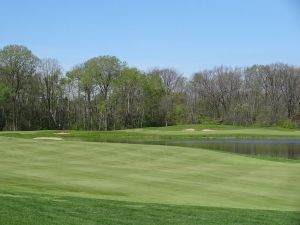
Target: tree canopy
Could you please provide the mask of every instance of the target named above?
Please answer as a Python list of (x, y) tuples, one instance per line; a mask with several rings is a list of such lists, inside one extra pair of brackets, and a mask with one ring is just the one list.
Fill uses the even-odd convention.
[(9, 45), (0, 49), (0, 130), (68, 129), (83, 129), (106, 130), (152, 126), (165, 126), (184, 123), (201, 123), (205, 121), (228, 124), (238, 124), (247, 125), (251, 124), (270, 125), (299, 126), (294, 117), (300, 113), (300, 68), (280, 63), (266, 65), (255, 65), (243, 68), (231, 68), (222, 66), (196, 72), (191, 78), (187, 79), (174, 68), (160, 68), (145, 72), (129, 66), (115, 56), (98, 56), (81, 63), (65, 73), (56, 59), (39, 59), (28, 48), (18, 45)]

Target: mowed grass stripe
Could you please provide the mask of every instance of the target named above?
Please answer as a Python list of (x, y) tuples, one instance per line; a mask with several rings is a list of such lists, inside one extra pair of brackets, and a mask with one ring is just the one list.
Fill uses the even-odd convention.
[(300, 210), (300, 198), (299, 194), (300, 184), (300, 164), (294, 163), (269, 161), (200, 149), (178, 147), (105, 143), (71, 142), (39, 141), (0, 137), (0, 184), (3, 189), (9, 190), (35, 192), (63, 196), (64, 195), (137, 202), (220, 207), (283, 210)]
[(157, 204), (142, 203), (93, 199), (89, 198), (67, 197), (61, 197), (37, 194), (2, 192), (0, 189), (0, 224), (21, 225), (27, 224), (34, 225), (63, 225), (93, 225), (97, 224), (106, 225), (113, 225), (117, 224), (122, 225), (187, 225), (227, 225), (231, 224), (248, 225), (256, 224), (265, 225), (298, 225), (300, 220), (300, 213), (293, 211), (283, 211), (261, 210), (246, 209), (224, 208)]

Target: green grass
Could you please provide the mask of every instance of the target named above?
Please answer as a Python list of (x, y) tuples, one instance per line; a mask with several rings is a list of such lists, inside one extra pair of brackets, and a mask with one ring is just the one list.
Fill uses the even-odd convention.
[(228, 225), (232, 224), (247, 225), (257, 224), (264, 225), (272, 224), (273, 225), (298, 225), (300, 220), (300, 216), (299, 212), (285, 211), (257, 210), (226, 208), (173, 205), (126, 202), (118, 201), (70, 197), (59, 197), (48, 195), (21, 193), (12, 193), (14, 194), (5, 193), (0, 196), (0, 224), (11, 225), (35, 225), (93, 225), (97, 224), (106, 225), (113, 225), (117, 224), (122, 225), (199, 225)]
[[(216, 137), (220, 138), (225, 137), (248, 138), (285, 138), (289, 137), (294, 138), (300, 138), (300, 130), (294, 129), (272, 128), (257, 128), (225, 126), (226, 125), (219, 126), (189, 125), (191, 126), (186, 125), (182, 126), (176, 126), (156, 128), (149, 128), (137, 129), (125, 130), (128, 132), (132, 132), (141, 134), (154, 135), (177, 136), (185, 136), (200, 137), (204, 138), (209, 137)], [(186, 131), (190, 128), (195, 129), (195, 131)], [(202, 131), (208, 129), (211, 131)]]
[(277, 162), (244, 157), (236, 155), (199, 149), (163, 146), (103, 143), (75, 142), (37, 141), (1, 137), (0, 157), (0, 188), (8, 190), (49, 193), (53, 194), (141, 202), (194, 205), (222, 207), (283, 210), (298, 210), (300, 201), (299, 191), (300, 187), (300, 163)]
[[(183, 131), (191, 126), (178, 126), (169, 128), (153, 128), (106, 132), (94, 132), (72, 131), (70, 135), (63, 136), (67, 141), (37, 141), (30, 138), (40, 136), (59, 136), (50, 131), (14, 132), (4, 132), (0, 134), (0, 224), (10, 225), (67, 224), (198, 224), (299, 224), (300, 218), (300, 164), (287, 161), (273, 161), (240, 156), (233, 154), (191, 148), (153, 145), (83, 142), (79, 140), (90, 141), (158, 140), (165, 138), (185, 138), (204, 137), (202, 126), (194, 127), (197, 131), (193, 132)], [(247, 137), (264, 133), (270, 137), (298, 137), (300, 131), (263, 128), (232, 128), (220, 127), (209, 133), (210, 137), (232, 135), (236, 135), (240, 132)]]
[[(243, 127), (237, 127), (226, 125), (177, 125), (179, 126), (174, 126), (154, 128), (145, 128), (125, 130), (113, 131), (106, 132), (102, 131), (67, 131), (71, 134), (63, 136), (65, 140), (77, 141), (108, 142), (129, 142), (137, 143), (167, 140), (185, 140), (205, 138), (300, 138), (300, 130), (294, 129), (286, 129), (273, 127), (269, 128)], [(35, 137), (49, 136), (55, 137), (63, 137), (61, 135), (54, 134), (56, 131), (24, 131), (20, 132), (0, 132), (0, 136), (24, 138), (31, 139)], [(201, 131), (205, 129), (211, 129), (212, 131), (207, 132)], [(195, 129), (195, 131), (185, 131), (189, 128)]]

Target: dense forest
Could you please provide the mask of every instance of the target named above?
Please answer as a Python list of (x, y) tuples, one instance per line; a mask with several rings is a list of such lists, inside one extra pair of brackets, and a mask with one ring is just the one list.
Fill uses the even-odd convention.
[(130, 67), (126, 63), (113, 56), (101, 56), (93, 58), (73, 67), (73, 69), (65, 73), (57, 60), (53, 59), (40, 59), (27, 48), (19, 45), (9, 45), (0, 49), (0, 130), (68, 129), (108, 130), (152, 126), (164, 126), (177, 124), (210, 122), (239, 125), (251, 125), (255, 124), (267, 126), (274, 125), (291, 127), (297, 125), (297, 114), (300, 110), (300, 68), (280, 63), (268, 65), (255, 65), (245, 68), (230, 68), (222, 66), (213, 69), (196, 72), (188, 79), (173, 68), (155, 69), (146, 72)]

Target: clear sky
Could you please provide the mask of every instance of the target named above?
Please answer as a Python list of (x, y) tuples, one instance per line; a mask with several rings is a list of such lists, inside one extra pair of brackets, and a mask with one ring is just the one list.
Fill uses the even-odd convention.
[(10, 0), (0, 0), (0, 48), (9, 44), (19, 44), (24, 45), (30, 49), (40, 58), (51, 57), (57, 58), (65, 70), (92, 57), (102, 55), (115, 55), (123, 61), (127, 61), (129, 66), (134, 66), (144, 70), (150, 69), (156, 66), (161, 67), (174, 67), (187, 76), (202, 69), (209, 69), (217, 65), (234, 66), (242, 66), (280, 62), (288, 63), (294, 65), (300, 65), (300, 0), (136, 0)]

